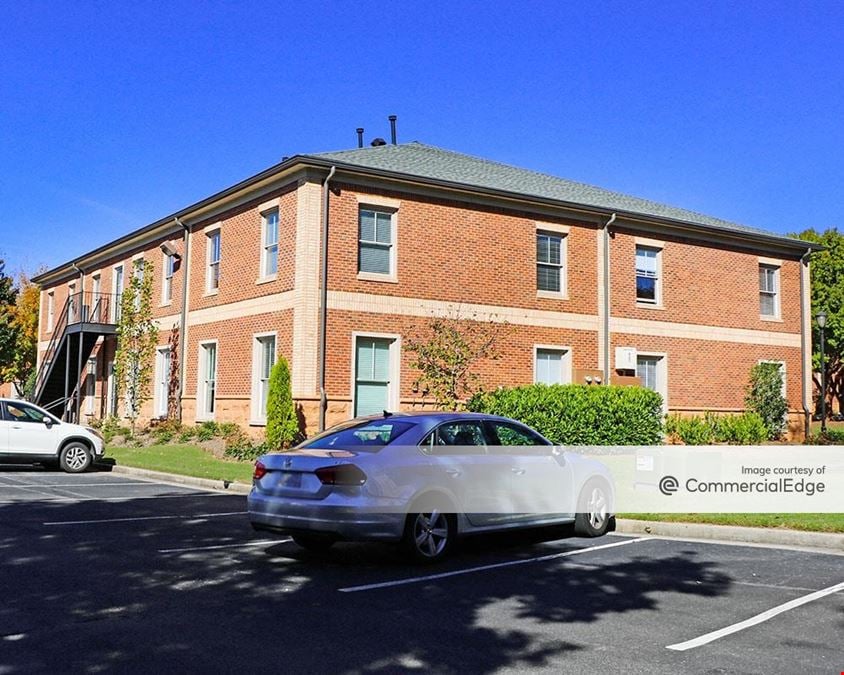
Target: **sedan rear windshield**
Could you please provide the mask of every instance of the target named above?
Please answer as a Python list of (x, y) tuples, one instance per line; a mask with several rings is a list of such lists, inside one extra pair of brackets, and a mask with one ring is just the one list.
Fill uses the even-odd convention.
[(415, 422), (384, 419), (352, 423), (352, 425), (331, 429), (299, 446), (303, 448), (318, 449), (351, 449), (375, 452), (394, 441), (414, 425)]

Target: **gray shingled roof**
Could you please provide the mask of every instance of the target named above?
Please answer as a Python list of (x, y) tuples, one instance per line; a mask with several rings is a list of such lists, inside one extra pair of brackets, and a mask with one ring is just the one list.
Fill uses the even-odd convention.
[(613, 212), (621, 212), (668, 219), (740, 233), (773, 237), (794, 243), (796, 240), (760, 229), (754, 228), (683, 209), (540, 173), (415, 142), (405, 144), (381, 146), (315, 154), (306, 156), (378, 170), (496, 190), (593, 207)]

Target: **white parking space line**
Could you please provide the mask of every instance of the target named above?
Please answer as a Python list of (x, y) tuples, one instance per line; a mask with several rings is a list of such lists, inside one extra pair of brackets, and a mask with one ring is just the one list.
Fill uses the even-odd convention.
[(688, 641), (667, 646), (666, 648), (676, 651), (684, 651), (699, 647), (724, 637), (746, 629), (769, 620), (777, 615), (838, 592), (844, 590), (844, 582), (816, 591), (810, 594), (779, 605), (746, 620), (706, 634)]
[(43, 522), (42, 526), (58, 526), (113, 523), (138, 521), (161, 520), (171, 520), (176, 519), (189, 520), (203, 518), (226, 517), (233, 516), (246, 515), (246, 511), (240, 512), (212, 513), (187, 515), (174, 515), (152, 516), (86, 520)]
[(292, 541), (292, 538), (283, 538), (281, 539), (265, 540), (248, 542), (236, 544), (217, 545), (193, 547), (166, 549), (159, 549), (158, 553), (176, 553), (198, 551), (254, 547), (275, 544), (286, 543)]
[(479, 566), (464, 569), (385, 582), (342, 588), (337, 590), (346, 593), (365, 591), (398, 586), (481, 572), (513, 566), (548, 561), (596, 551), (614, 548), (640, 542), (652, 540), (652, 537), (641, 537), (602, 545), (571, 550), (542, 556)]
[[(88, 497), (82, 498), (66, 497), (59, 495), (52, 495), (52, 499), (41, 499), (38, 503), (59, 503), (72, 504), (88, 502), (111, 502), (122, 503), (133, 502), (141, 500), (160, 499), (194, 498), (205, 497), (212, 498), (230, 496), (222, 493), (217, 493), (209, 492), (207, 493), (190, 493), (171, 495), (124, 496), (118, 497)], [(23, 504), (31, 504), (31, 502), (21, 498), (10, 500), (0, 500), (0, 505)]]
[(128, 485), (156, 485), (145, 481), (134, 481), (130, 482), (113, 482), (91, 483), (69, 483), (65, 484), (59, 483), (30, 483), (10, 484), (6, 485), (0, 484), (0, 488), (24, 488), (28, 487), (39, 488), (58, 488), (62, 489), (66, 487), (70, 487), (74, 488), (81, 487), (121, 486)]

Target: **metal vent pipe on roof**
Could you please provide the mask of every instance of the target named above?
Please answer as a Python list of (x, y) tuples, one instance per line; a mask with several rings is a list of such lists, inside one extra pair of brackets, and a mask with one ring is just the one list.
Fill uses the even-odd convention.
[(397, 115), (390, 115), (388, 118), (391, 128), (391, 144), (396, 145), (397, 143), (397, 138), (396, 125)]
[(363, 136), (364, 132), (364, 128), (360, 127), (356, 129), (357, 137), (358, 148), (363, 148), (364, 141)]

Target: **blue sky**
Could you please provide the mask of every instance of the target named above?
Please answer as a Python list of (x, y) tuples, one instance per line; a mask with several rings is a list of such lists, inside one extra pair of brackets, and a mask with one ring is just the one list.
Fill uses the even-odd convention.
[(844, 166), (844, 4), (837, 2), (425, 2), (93, 2), (0, 2), (0, 253), (10, 270), (55, 266), (270, 166), (286, 155), (354, 147), (356, 126), (366, 127), (366, 139), (389, 135), (387, 114), (398, 114), (399, 142), (416, 140), (648, 198), (778, 232), (835, 226), (840, 220)]

